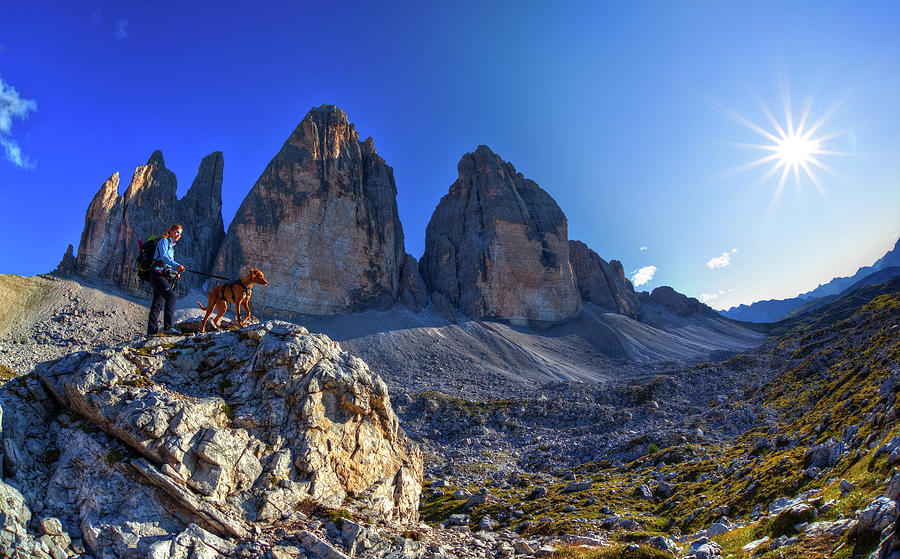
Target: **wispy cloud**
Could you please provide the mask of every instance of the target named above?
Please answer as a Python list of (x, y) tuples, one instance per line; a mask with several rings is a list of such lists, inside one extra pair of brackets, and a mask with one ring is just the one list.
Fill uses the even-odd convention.
[(729, 252), (723, 252), (722, 255), (712, 258), (706, 262), (706, 266), (708, 269), (723, 268), (729, 266), (731, 263), (731, 255), (737, 253), (738, 249), (734, 248)]
[(127, 28), (129, 21), (127, 17), (122, 17), (117, 21), (116, 26), (115, 34), (116, 38), (120, 39), (124, 39), (128, 37), (128, 30)]
[(34, 168), (34, 162), (31, 160), (23, 156), (20, 147), (16, 141), (5, 137), (0, 137), (0, 145), (3, 146), (7, 159), (20, 168), (29, 169)]
[(0, 144), (4, 149), (7, 159), (17, 166), (24, 168), (33, 168), (35, 163), (23, 155), (17, 142), (11, 136), (13, 119), (25, 119), (31, 111), (37, 111), (37, 105), (35, 101), (21, 97), (17, 90), (0, 79)]
[(635, 287), (642, 285), (652, 280), (657, 270), (657, 267), (652, 265), (643, 267), (634, 272), (631, 279)]
[(699, 298), (704, 304), (708, 304), (713, 301), (719, 298), (719, 297), (728, 293), (732, 293), (735, 289), (731, 288), (727, 290), (720, 290), (716, 293), (705, 293), (701, 294)]
[(644, 251), (648, 250), (648, 247), (646, 246), (641, 246), (639, 249), (640, 251)]

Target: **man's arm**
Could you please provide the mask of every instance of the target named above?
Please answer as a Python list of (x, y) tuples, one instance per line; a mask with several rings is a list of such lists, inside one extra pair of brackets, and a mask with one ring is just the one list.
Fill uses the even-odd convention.
[(167, 237), (163, 237), (157, 244), (154, 259), (164, 265), (174, 269), (181, 267), (173, 258), (173, 249), (172, 247), (173, 243), (171, 239)]

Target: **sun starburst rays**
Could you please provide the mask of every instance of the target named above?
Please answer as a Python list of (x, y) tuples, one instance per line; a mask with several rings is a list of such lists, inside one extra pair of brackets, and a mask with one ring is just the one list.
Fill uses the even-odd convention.
[(766, 165), (770, 166), (756, 184), (754, 189), (774, 179), (775, 188), (772, 206), (776, 205), (790, 177), (799, 189), (807, 179), (827, 203), (827, 191), (816, 170), (841, 178), (836, 172), (821, 160), (826, 157), (852, 155), (829, 148), (828, 142), (849, 133), (848, 131), (823, 133), (822, 129), (839, 110), (846, 98), (838, 100), (829, 106), (816, 118), (812, 118), (813, 95), (807, 96), (798, 112), (793, 112), (789, 88), (783, 84), (779, 89), (783, 108), (783, 118), (779, 119), (757, 91), (754, 95), (762, 114), (762, 121), (758, 123), (730, 109), (720, 106), (721, 111), (746, 128), (763, 138), (762, 142), (745, 142), (732, 144), (740, 147), (767, 152), (760, 157), (719, 174), (718, 178), (723, 179)]

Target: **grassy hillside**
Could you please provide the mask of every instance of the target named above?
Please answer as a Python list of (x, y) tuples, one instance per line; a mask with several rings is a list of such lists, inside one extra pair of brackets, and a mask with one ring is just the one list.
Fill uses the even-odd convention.
[[(757, 423), (733, 440), (712, 444), (685, 444), (661, 448), (648, 439), (645, 456), (616, 468), (606, 460), (545, 474), (535, 472), (488, 488), (489, 498), (485, 504), (468, 508), (452, 494), (461, 487), (473, 493), (483, 487), (461, 483), (424, 493), (421, 511), (426, 522), (439, 523), (453, 514), (468, 513), (473, 530), (486, 515), (504, 527), (525, 534), (558, 534), (601, 533), (620, 543), (645, 542), (655, 534), (671, 537), (700, 531), (724, 516), (740, 526), (715, 538), (729, 557), (750, 557), (741, 548), (750, 541), (794, 534), (794, 519), (765, 516), (772, 501), (807, 492), (821, 522), (850, 516), (884, 492), (884, 483), (892, 470), (886, 454), (877, 449), (899, 433), (896, 408), (900, 383), (900, 279), (885, 285), (868, 287), (844, 297), (814, 315), (783, 325), (786, 333), (769, 345), (769, 363), (779, 363), (763, 387), (743, 390), (724, 406), (738, 413), (749, 404), (760, 410)], [(795, 544), (766, 553), (763, 557), (863, 557), (877, 546), (877, 535), (839, 535), (800, 536)], [(814, 466), (814, 446), (841, 443), (845, 451), (833, 465)], [(591, 479), (590, 489), (565, 492), (572, 479)], [(560, 556), (607, 557), (611, 550), (579, 554), (569, 549)], [(761, 360), (739, 356), (730, 363), (748, 363), (748, 376)], [(851, 482), (853, 490), (841, 492), (840, 480)], [(546, 495), (535, 496), (534, 487), (546, 487)], [(654, 495), (650, 499), (641, 489), (642, 484)], [(490, 469), (490, 457), (485, 457), (484, 469)]]

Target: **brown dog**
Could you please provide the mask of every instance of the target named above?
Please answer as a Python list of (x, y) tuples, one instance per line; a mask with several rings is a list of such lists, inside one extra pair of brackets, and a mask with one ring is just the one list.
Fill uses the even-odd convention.
[[(245, 320), (250, 318), (249, 300), (251, 296), (251, 290), (254, 284), (267, 285), (268, 283), (261, 271), (257, 269), (251, 269), (249, 273), (238, 281), (217, 286), (209, 293), (207, 306), (204, 307), (200, 301), (196, 301), (202, 310), (206, 311), (201, 328), (201, 332), (205, 332), (206, 323), (215, 309), (217, 313), (213, 320), (215, 327), (219, 328), (219, 321), (226, 311), (228, 302), (232, 302), (235, 306), (238, 325), (242, 327)], [(246, 314), (245, 318), (241, 320), (241, 307), (245, 308)]]

